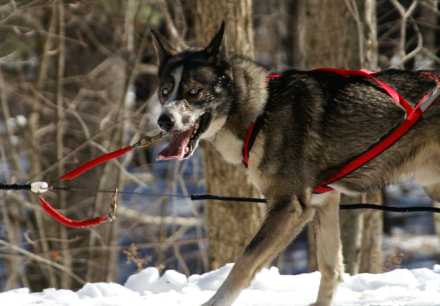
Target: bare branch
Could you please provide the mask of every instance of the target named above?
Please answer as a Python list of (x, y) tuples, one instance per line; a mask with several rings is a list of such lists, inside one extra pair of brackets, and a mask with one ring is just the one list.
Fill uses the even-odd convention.
[[(399, 66), (403, 66), (405, 62), (413, 57), (421, 50), (419, 46), (411, 52), (410, 57), (407, 57), (406, 49), (407, 35), (407, 22), (414, 12), (418, 4), (419, 0), (413, 0), (411, 4), (407, 10), (398, 0), (391, 0), (391, 2), (396, 9), (399, 13), (401, 17), (400, 30), (400, 38), (398, 50), (397, 49), (399, 60)], [(420, 42), (421, 33), (417, 40)]]
[(118, 209), (118, 215), (143, 224), (158, 225), (164, 224), (165, 225), (176, 225), (188, 227), (196, 226), (200, 226), (204, 223), (198, 218), (169, 216), (164, 217), (160, 216), (151, 216), (139, 213), (139, 211), (125, 207), (121, 206)]
[(421, 32), (417, 24), (413, 19), (412, 22), (413, 20), (414, 29), (417, 35), (417, 46), (409, 53), (404, 56), (401, 60), (401, 64), (402, 66), (408, 61), (415, 57), (423, 48), (423, 37)]
[(177, 51), (180, 51), (184, 49), (189, 48), (188, 47), (182, 36), (178, 31), (170, 14), (170, 12), (168, 4), (165, 0), (161, 0), (159, 3), (160, 8), (165, 20), (165, 25), (167, 29), (168, 34), (170, 35), (170, 40), (171, 38), (172, 45), (177, 46)]
[(57, 269), (63, 272), (67, 275), (79, 282), (79, 283), (83, 284), (87, 283), (85, 281), (70, 270), (65, 267), (64, 266), (35, 254), (24, 249), (14, 245), (6, 241), (2, 240), (0, 240), (0, 245), (2, 245), (20, 254), (25, 256), (30, 259), (47, 265)]

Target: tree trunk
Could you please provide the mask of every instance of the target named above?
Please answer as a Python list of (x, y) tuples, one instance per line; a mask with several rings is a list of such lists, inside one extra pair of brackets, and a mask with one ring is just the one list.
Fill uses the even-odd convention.
[[(377, 40), (375, 3), (373, 0), (363, 1), (301, 0), (292, 2), (293, 20), (292, 55), (292, 64), (297, 67), (308, 69), (320, 67), (333, 67), (353, 69), (362, 68), (377, 69)], [(367, 233), (362, 236), (364, 222), (362, 213), (357, 212), (341, 212), (342, 238), (345, 262), (348, 272), (354, 272), (358, 270), (361, 258), (367, 258), (368, 248), (360, 246), (365, 237), (382, 237), (376, 232), (380, 229), (366, 226)], [(310, 270), (316, 270), (317, 266), (313, 228), (309, 226), (309, 266)], [(340, 200), (345, 203), (359, 203), (362, 198), (358, 197), (351, 198), (344, 195)], [(380, 222), (382, 214), (373, 214), (367, 220), (373, 219), (375, 224)], [(381, 240), (379, 238), (372, 244), (377, 246)], [(365, 256), (361, 256), (360, 251), (367, 252)], [(367, 261), (364, 268), (369, 270)], [(381, 260), (374, 261), (381, 264)], [(380, 257), (377, 253), (376, 258)]]
[[(232, 262), (235, 258), (241, 254), (244, 248), (256, 232), (259, 227), (264, 216), (264, 205), (249, 205), (237, 203), (224, 203), (212, 202), (207, 206), (206, 213), (209, 246), (208, 255), (210, 268), (216, 268), (228, 262)], [(236, 54), (253, 58), (254, 54), (252, 23), (252, 0), (207, 1), (197, 0), (186, 3), (191, 5), (190, 13), (194, 23), (194, 39), (201, 46), (206, 45), (218, 29), (222, 21), (226, 21), (226, 33), (224, 43), (227, 55)], [(210, 144), (204, 144), (204, 164), (207, 189), (210, 193), (227, 195), (248, 196), (257, 195), (256, 190), (247, 183), (247, 178), (242, 170), (226, 163)]]

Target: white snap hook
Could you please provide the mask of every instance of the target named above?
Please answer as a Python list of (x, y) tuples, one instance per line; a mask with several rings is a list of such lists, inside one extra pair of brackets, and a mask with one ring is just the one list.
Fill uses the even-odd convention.
[(47, 182), (42, 181), (39, 181), (31, 183), (31, 192), (37, 194), (41, 194), (46, 192), (49, 190), (49, 186)]

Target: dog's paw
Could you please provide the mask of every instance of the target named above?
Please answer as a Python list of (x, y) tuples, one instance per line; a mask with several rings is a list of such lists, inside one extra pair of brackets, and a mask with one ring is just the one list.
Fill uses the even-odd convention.
[(231, 306), (231, 303), (226, 303), (213, 298), (210, 299), (210, 300), (201, 305), (202, 306)]
[(216, 306), (218, 305), (213, 302), (209, 301), (206, 302), (199, 306)]
[(308, 305), (311, 306), (331, 306), (331, 302), (317, 302), (319, 301), (316, 302)]
[(224, 305), (218, 304), (214, 301), (213, 301), (210, 300), (206, 302), (201, 305), (202, 306), (222, 306)]

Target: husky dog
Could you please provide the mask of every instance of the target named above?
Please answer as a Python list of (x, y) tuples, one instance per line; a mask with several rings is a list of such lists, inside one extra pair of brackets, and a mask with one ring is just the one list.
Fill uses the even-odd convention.
[[(326, 71), (305, 71), (289, 70), (272, 80), (267, 79), (268, 72), (251, 61), (236, 56), (227, 61), (220, 51), (224, 30), (223, 25), (206, 48), (201, 50), (189, 50), (175, 54), (171, 52), (166, 41), (155, 33), (155, 43), (160, 59), (159, 77), (160, 85), (158, 92), (161, 108), (158, 126), (171, 135), (170, 144), (160, 153), (159, 160), (187, 159), (194, 153), (201, 139), (211, 142), (226, 160), (241, 167), (243, 140), (249, 125), (264, 113), (265, 120), (250, 152), (248, 178), (268, 199), (267, 215), (263, 224), (234, 266), (228, 277), (215, 294), (205, 305), (228, 306), (234, 302), (241, 290), (249, 285), (257, 271), (271, 262), (308, 223), (313, 219), (317, 237), (317, 254), (321, 280), (316, 305), (327, 306), (331, 304), (337, 284), (341, 279), (343, 270), (338, 213), (339, 193), (354, 194), (375, 191), (405, 175), (413, 177), (430, 191), (438, 190), (431, 194), (434, 200), (440, 201), (440, 149), (440, 102), (438, 98), (415, 126), (395, 144), (369, 163), (331, 185), (334, 191), (318, 195), (312, 193), (315, 186), (350, 160), (362, 153), (401, 123), (406, 113), (373, 81), (360, 76), (347, 77)], [(432, 72), (414, 72), (399, 70), (387, 70), (377, 74), (377, 78), (392, 86), (411, 103), (415, 103), (437, 85), (440, 73)], [(424, 74), (435, 75), (431, 79)]]

